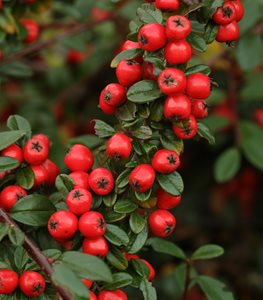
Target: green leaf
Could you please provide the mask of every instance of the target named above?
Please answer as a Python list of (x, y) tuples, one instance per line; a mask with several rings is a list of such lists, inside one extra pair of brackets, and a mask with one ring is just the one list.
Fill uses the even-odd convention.
[(119, 227), (117, 225), (107, 224), (107, 229), (105, 235), (104, 235), (107, 240), (111, 243), (117, 246), (125, 245), (126, 246), (129, 242), (129, 238), (125, 231), (123, 230)]
[(23, 232), (20, 230), (14, 227), (11, 227), (9, 226), (8, 236), (12, 244), (16, 246), (21, 246), (24, 242), (25, 237)]
[(148, 277), (150, 273), (150, 270), (148, 266), (141, 260), (139, 259), (131, 259), (131, 263), (133, 267), (137, 274), (138, 273), (141, 277), (145, 278), (149, 278)]
[(116, 183), (116, 185), (119, 189), (124, 188), (127, 184), (128, 186), (129, 180), (129, 175), (131, 171), (130, 169), (126, 169), (117, 177), (115, 185)]
[(206, 26), (205, 29), (204, 37), (205, 41), (207, 44), (211, 44), (215, 39), (218, 32), (218, 28), (217, 23), (216, 25), (213, 21), (209, 21)]
[(137, 199), (138, 200), (142, 202), (144, 202), (148, 200), (149, 200), (150, 197), (152, 193), (152, 189), (149, 189), (149, 190), (143, 193), (142, 193), (135, 191), (135, 195)]
[(29, 257), (26, 251), (23, 247), (18, 247), (15, 249), (14, 256), (14, 260), (16, 267), (20, 270), (24, 269), (25, 266), (29, 260)]
[(124, 271), (128, 266), (128, 262), (124, 255), (118, 248), (114, 247), (112, 247), (112, 249), (108, 252), (107, 257), (107, 261), (114, 267), (118, 270), (120, 271)]
[(18, 167), (20, 165), (17, 159), (11, 158), (13, 157), (4, 156), (0, 156), (0, 172), (1, 172), (14, 169)]
[(174, 196), (177, 196), (182, 194), (184, 189), (184, 184), (181, 175), (177, 172), (175, 171), (169, 174), (162, 174), (158, 173), (157, 176), (157, 180), (163, 190), (170, 194)]
[(217, 8), (218, 7), (222, 6), (224, 2), (224, 0), (203, 0), (203, 4), (202, 13), (205, 20), (211, 19), (213, 15)]
[(143, 54), (143, 50), (139, 48), (137, 48), (133, 49), (125, 50), (121, 52), (115, 56), (111, 63), (111, 68), (116, 68), (120, 61), (124, 60), (122, 59), (128, 60), (133, 59), (137, 57), (142, 55)]
[(157, 296), (155, 288), (151, 285), (153, 284), (148, 281), (148, 280), (145, 279), (141, 281), (140, 285), (140, 289), (142, 292), (145, 300), (157, 300)]
[(197, 72), (202, 73), (208, 76), (211, 72), (211, 68), (209, 66), (202, 64), (198, 64), (200, 65), (196, 65), (192, 67), (187, 68), (185, 72), (185, 75), (188, 76), (191, 74), (197, 73), (199, 73)]
[(191, 259), (196, 260), (209, 259), (218, 257), (224, 254), (224, 249), (220, 246), (212, 244), (207, 244), (209, 245), (205, 245), (197, 249), (193, 254), (191, 258)]
[(118, 107), (115, 113), (115, 114), (120, 120), (128, 122), (128, 121), (132, 121), (135, 119), (137, 110), (137, 106), (133, 103), (129, 101), (126, 101), (126, 103), (120, 107)]
[(214, 174), (215, 178), (218, 183), (222, 183), (228, 181), (234, 177), (237, 173), (240, 167), (241, 163), (241, 157), (240, 153), (238, 149), (234, 147), (233, 147), (226, 150), (222, 153), (220, 155), (217, 159), (214, 168)]
[(89, 299), (89, 293), (87, 288), (72, 270), (61, 264), (58, 264), (53, 266), (54, 272), (52, 275), (52, 280), (58, 285), (62, 286), (74, 295), (77, 295), (81, 297), (86, 297), (84, 298)]
[(95, 129), (96, 135), (100, 137), (100, 138), (104, 138), (109, 137), (115, 134), (116, 133), (115, 129), (106, 123), (100, 120), (95, 120)]
[(73, 251), (70, 251), (63, 253), (60, 259), (67, 267), (78, 273), (81, 277), (97, 281), (112, 282), (112, 276), (111, 272), (106, 264), (100, 259), (98, 257), (87, 254), (77, 252)]
[(142, 216), (141, 216), (135, 212), (133, 212), (130, 216), (129, 220), (129, 224), (131, 229), (135, 234), (139, 234), (144, 228), (146, 224), (146, 218)]
[(203, 122), (211, 131), (214, 134), (219, 131), (229, 126), (230, 125), (230, 121), (228, 118), (219, 116), (208, 116)]
[(0, 67), (0, 74), (3, 74), (9, 76), (23, 78), (29, 77), (33, 75), (31, 68), (25, 64), (20, 62), (12, 62), (8, 64), (2, 64)]
[(148, 245), (152, 247), (154, 251), (165, 254), (171, 255), (180, 259), (185, 260), (187, 257), (181, 248), (180, 248), (175, 244), (171, 242), (158, 238), (151, 238), (147, 241), (147, 245)]
[(21, 223), (26, 224), (32, 226), (46, 226), (47, 222), (53, 212), (57, 211), (53, 204), (49, 200), (49, 199), (42, 195), (32, 194), (21, 199), (14, 205), (12, 209), (10, 214), (12, 218), (20, 222)]
[(146, 225), (143, 230), (138, 234), (136, 234), (130, 235), (130, 242), (128, 246), (127, 247), (127, 252), (131, 254), (138, 253), (145, 244), (148, 237), (148, 229)]
[(159, 23), (161, 24), (163, 20), (162, 13), (160, 10), (155, 10), (139, 8), (137, 10), (137, 15), (142, 22), (147, 24), (152, 23)]
[(44, 250), (43, 253), (46, 257), (51, 258), (57, 260), (59, 257), (60, 259), (60, 257), (62, 253), (60, 250), (56, 249), (46, 249), (48, 250)]
[(144, 140), (150, 139), (152, 136), (152, 131), (150, 127), (148, 126), (144, 126), (144, 125), (140, 127), (136, 130), (132, 132), (133, 136), (139, 139)]
[(107, 223), (114, 223), (119, 221), (125, 218), (126, 217), (126, 213), (117, 213), (113, 211), (109, 211), (105, 216), (105, 219)]
[(72, 190), (75, 184), (73, 179), (69, 176), (65, 174), (60, 174), (62, 175), (58, 175), (55, 182), (55, 187), (56, 185), (57, 190), (65, 196)]
[(21, 130), (13, 130), (15, 131), (0, 132), (0, 150), (2, 150), (15, 143), (16, 142), (26, 134), (26, 132)]
[(127, 95), (128, 100), (132, 102), (140, 104), (154, 101), (162, 96), (162, 92), (160, 90), (157, 82), (156, 81), (148, 80), (144, 80), (136, 83), (132, 86), (129, 89)]
[(20, 168), (16, 173), (16, 181), (17, 185), (18, 185), (22, 187), (27, 190), (31, 189), (33, 187), (34, 183), (34, 174), (32, 170), (29, 166), (25, 166), (27, 167)]
[(4, 237), (8, 234), (9, 229), (9, 225), (8, 225), (4, 223), (0, 223), (0, 242), (2, 241)]
[(108, 207), (113, 207), (117, 200), (117, 194), (113, 192), (112, 193), (102, 197), (104, 205)]
[(247, 160), (256, 167), (260, 169), (261, 170), (263, 170), (263, 153), (262, 149), (263, 145), (263, 130), (258, 126), (257, 125), (247, 121), (243, 121), (240, 125), (241, 135), (241, 146), (244, 154)]
[(177, 139), (175, 136), (173, 137), (172, 138), (166, 135), (161, 135), (160, 140), (164, 148), (175, 151), (177, 153), (180, 155), (184, 150), (184, 144), (183, 140)]
[(206, 296), (208, 300), (234, 300), (233, 294), (227, 288), (225, 284), (215, 279), (205, 276), (198, 276), (195, 280), (202, 290)]
[(113, 279), (112, 283), (105, 284), (103, 287), (104, 290), (115, 290), (120, 288), (123, 287), (127, 286), (131, 284), (133, 280), (132, 276), (127, 273), (121, 272), (113, 274)]
[(131, 200), (121, 199), (114, 205), (114, 211), (118, 213), (130, 213), (134, 211), (138, 208), (138, 205)]
[(7, 121), (7, 127), (11, 130), (21, 130), (27, 132), (27, 137), (30, 138), (31, 136), (31, 127), (29, 122), (24, 118), (19, 115), (10, 115)]
[(215, 139), (213, 135), (211, 134), (210, 130), (204, 123), (198, 122), (198, 132), (199, 136), (205, 138), (211, 145), (215, 144)]
[(200, 52), (204, 52), (208, 49), (207, 48), (205, 40), (201, 36), (197, 34), (192, 32), (187, 38), (187, 40), (191, 45), (193, 48)]

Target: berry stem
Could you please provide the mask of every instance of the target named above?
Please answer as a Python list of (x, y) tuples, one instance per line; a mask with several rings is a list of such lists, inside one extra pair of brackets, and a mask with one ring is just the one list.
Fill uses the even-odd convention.
[(184, 291), (182, 296), (182, 300), (187, 300), (187, 294), (188, 290), (191, 280), (190, 275), (191, 273), (192, 263), (191, 259), (187, 259), (186, 262), (186, 274), (185, 278)]
[(24, 237), (24, 242), (23, 246), (24, 248), (32, 259), (39, 265), (41, 269), (47, 276), (50, 280), (50, 281), (57, 291), (61, 298), (61, 299), (66, 300), (70, 300), (72, 299), (72, 295), (63, 287), (56, 284), (52, 279), (52, 275), (54, 271), (51, 264), (49, 263), (48, 259), (41, 251), (32, 240), (30, 240), (14, 221), (5, 211), (0, 208), (0, 222), (4, 223), (14, 228), (20, 232)]

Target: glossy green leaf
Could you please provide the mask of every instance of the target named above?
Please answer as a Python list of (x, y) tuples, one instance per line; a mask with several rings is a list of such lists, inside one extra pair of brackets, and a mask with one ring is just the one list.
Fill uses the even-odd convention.
[(142, 279), (140, 286), (140, 290), (142, 291), (144, 298), (144, 300), (157, 300), (157, 294), (155, 289), (152, 285), (148, 280), (144, 279), (143, 281)]
[(16, 183), (20, 186), (27, 190), (31, 189), (33, 187), (34, 183), (34, 174), (31, 168), (32, 167), (27, 166), (26, 167), (20, 168), (17, 170), (16, 175)]
[(211, 145), (215, 144), (215, 139), (210, 130), (204, 123), (198, 122), (198, 132), (199, 136), (205, 138)]
[(94, 128), (97, 136), (101, 137), (99, 138), (104, 138), (109, 137), (115, 134), (116, 133), (114, 128), (109, 125), (103, 121), (99, 120), (95, 120), (95, 126)]
[(107, 257), (107, 261), (115, 268), (120, 271), (124, 271), (128, 266), (128, 262), (123, 253), (116, 247), (112, 247), (110, 251), (108, 252)]
[(12, 131), (0, 132), (0, 150), (2, 150), (15, 143), (16, 142), (26, 134), (26, 132), (22, 130), (16, 130)]
[(121, 272), (119, 273), (117, 273), (113, 274), (113, 279), (112, 283), (108, 283), (103, 286), (103, 289), (106, 290), (115, 290), (120, 288), (123, 287), (127, 286), (131, 284), (133, 280), (132, 276), (127, 273)]
[(116, 68), (120, 61), (125, 59), (126, 60), (134, 59), (135, 58), (142, 55), (143, 54), (143, 50), (139, 48), (137, 48), (133, 49), (125, 50), (121, 52), (115, 56), (111, 63), (111, 67), (114, 68)]
[(143, 230), (138, 234), (134, 234), (130, 235), (130, 242), (128, 246), (127, 247), (127, 252), (131, 254), (134, 254), (138, 252), (142, 249), (145, 244), (148, 237), (148, 229), (146, 225)]
[(132, 102), (140, 104), (154, 101), (162, 96), (162, 92), (160, 90), (156, 81), (148, 80), (144, 80), (136, 83), (132, 86), (129, 89), (127, 95), (128, 100)]
[(202, 64), (198, 64), (200, 65), (196, 65), (192, 67), (187, 68), (185, 72), (185, 75), (188, 76), (191, 74), (198, 73), (196, 72), (202, 73), (206, 75), (210, 75), (211, 71), (211, 68), (209, 66)]
[(56, 185), (57, 190), (65, 196), (72, 190), (75, 184), (73, 179), (69, 176), (65, 174), (62, 174), (58, 175), (55, 182), (55, 187)]
[(17, 159), (15, 159), (11, 157), (4, 156), (0, 156), (0, 172), (6, 171), (8, 170), (12, 170), (16, 168), (20, 165)]
[(129, 243), (129, 238), (125, 231), (123, 230), (119, 227), (115, 225), (109, 224), (107, 224), (107, 229), (105, 235), (104, 235), (107, 240), (111, 243), (117, 246), (126, 245)]
[(125, 199), (120, 199), (114, 206), (114, 211), (120, 213), (130, 213), (134, 211), (138, 208), (138, 205), (131, 200)]
[(224, 254), (224, 249), (220, 246), (212, 244), (207, 244), (209, 245), (205, 245), (197, 249), (193, 254), (191, 258), (194, 260), (209, 259), (218, 257)]
[(129, 224), (131, 229), (135, 234), (139, 234), (144, 228), (146, 224), (146, 218), (140, 215), (136, 212), (133, 212), (130, 216), (129, 220)]
[(206, 43), (204, 39), (204, 38), (197, 34), (192, 32), (187, 38), (187, 40), (191, 45), (193, 48), (200, 52), (205, 52), (207, 48)]
[(169, 174), (164, 174), (158, 173), (157, 176), (157, 180), (160, 185), (164, 191), (174, 196), (177, 196), (182, 194), (184, 189), (184, 184), (181, 175), (177, 172), (175, 171)]

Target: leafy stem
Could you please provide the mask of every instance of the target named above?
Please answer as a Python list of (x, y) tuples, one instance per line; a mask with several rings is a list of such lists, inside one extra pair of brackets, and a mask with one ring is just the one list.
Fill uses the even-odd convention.
[(188, 258), (186, 261), (186, 273), (185, 278), (184, 289), (182, 297), (182, 300), (186, 300), (187, 299), (187, 295), (188, 289), (191, 281), (190, 274), (191, 276), (192, 262), (191, 258)]

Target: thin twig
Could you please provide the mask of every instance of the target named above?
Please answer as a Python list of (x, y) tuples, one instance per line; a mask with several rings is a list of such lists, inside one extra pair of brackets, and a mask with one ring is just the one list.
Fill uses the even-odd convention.
[(192, 262), (191, 259), (187, 259), (186, 262), (186, 274), (185, 278), (184, 291), (182, 296), (182, 300), (187, 300), (187, 295), (189, 286), (190, 284), (191, 278), (190, 274), (191, 275)]

